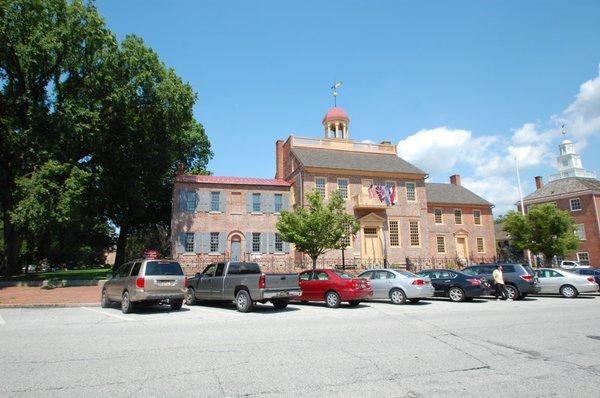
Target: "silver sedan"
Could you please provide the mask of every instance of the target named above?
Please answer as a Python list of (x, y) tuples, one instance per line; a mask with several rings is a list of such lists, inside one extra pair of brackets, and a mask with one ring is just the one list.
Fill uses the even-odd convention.
[(416, 275), (406, 271), (401, 270), (383, 269), (372, 269), (362, 273), (357, 277), (369, 279), (371, 283), (373, 291), (372, 299), (389, 299), (395, 304), (404, 304), (407, 299), (414, 304), (423, 298), (431, 298), (434, 294), (434, 289), (429, 279), (416, 276)]
[(534, 270), (540, 287), (539, 293), (544, 294), (560, 294), (564, 297), (569, 298), (574, 298), (580, 293), (593, 293), (598, 291), (599, 287), (592, 276), (578, 275), (565, 270), (545, 268)]

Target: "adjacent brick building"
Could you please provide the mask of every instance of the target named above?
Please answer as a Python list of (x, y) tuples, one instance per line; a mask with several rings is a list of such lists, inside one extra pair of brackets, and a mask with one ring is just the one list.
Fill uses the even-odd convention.
[(591, 265), (600, 268), (600, 181), (595, 178), (595, 173), (584, 169), (579, 155), (575, 153), (573, 142), (565, 139), (559, 146), (559, 156), (557, 157), (558, 173), (550, 176), (550, 182), (544, 186), (542, 176), (535, 177), (536, 191), (523, 198), (526, 212), (535, 204), (552, 203), (558, 208), (569, 212), (577, 225), (576, 235), (580, 238), (580, 246), (577, 252), (565, 258), (571, 260), (577, 260), (583, 265)]
[[(172, 254), (190, 268), (200, 267), (210, 262), (229, 258), (258, 261), (272, 269), (301, 267), (311, 263), (305, 256), (292, 250), (294, 246), (280, 240), (275, 227), (280, 211), (304, 205), (305, 194), (316, 189), (327, 199), (333, 190), (339, 190), (346, 200), (346, 211), (355, 216), (361, 228), (357, 234), (346, 237), (345, 263), (359, 267), (388, 264), (404, 265), (408, 262), (424, 265), (443, 264), (448, 261), (491, 260), (495, 255), (494, 226), (490, 203), (462, 186), (458, 175), (452, 176), (450, 184), (426, 184), (426, 172), (398, 157), (395, 145), (387, 141), (376, 144), (349, 140), (349, 118), (341, 108), (335, 107), (328, 112), (322, 122), (325, 132), (325, 138), (310, 138), (291, 136), (286, 140), (278, 140), (275, 145), (275, 179), (178, 175), (175, 181), (172, 224)], [(342, 250), (330, 250), (319, 259), (323, 265), (341, 264)]]

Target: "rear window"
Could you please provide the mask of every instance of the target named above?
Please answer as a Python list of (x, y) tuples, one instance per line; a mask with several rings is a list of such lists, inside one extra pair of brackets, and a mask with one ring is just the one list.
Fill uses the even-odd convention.
[(344, 272), (338, 271), (334, 271), (336, 275), (344, 279), (354, 279), (353, 277), (349, 275)]
[(146, 266), (145, 275), (149, 276), (164, 275), (184, 275), (184, 274), (179, 263), (174, 261), (147, 261)]
[(410, 278), (414, 278), (418, 276), (410, 272), (401, 270), (395, 270), (395, 272), (400, 274), (404, 276)]
[(256, 263), (230, 263), (229, 268), (227, 273), (230, 275), (253, 274), (261, 274), (260, 266)]
[(527, 272), (528, 273), (531, 275), (535, 274), (534, 273), (533, 269), (528, 265), (523, 265), (523, 267)]

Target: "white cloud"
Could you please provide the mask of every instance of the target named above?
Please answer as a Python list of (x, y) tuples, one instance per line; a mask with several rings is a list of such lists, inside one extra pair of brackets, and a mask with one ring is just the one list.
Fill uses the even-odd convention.
[(487, 178), (474, 178), (468, 177), (462, 179), (462, 185), (495, 205), (494, 214), (504, 214), (509, 210), (515, 210), (514, 204), (520, 199), (517, 185), (512, 179), (506, 176), (496, 176)]
[(439, 127), (432, 129), (425, 129), (421, 130), (401, 141), (397, 145), (398, 151), (398, 155), (402, 158), (417, 165), (425, 171), (434, 174), (446, 172), (453, 167), (459, 160), (463, 153), (467, 143), (471, 140), (472, 135), (470, 131), (445, 127)]
[(574, 102), (569, 105), (562, 114), (556, 118), (559, 122), (566, 124), (568, 132), (578, 141), (585, 143), (587, 137), (600, 134), (600, 75), (596, 78), (589, 80), (582, 84)]

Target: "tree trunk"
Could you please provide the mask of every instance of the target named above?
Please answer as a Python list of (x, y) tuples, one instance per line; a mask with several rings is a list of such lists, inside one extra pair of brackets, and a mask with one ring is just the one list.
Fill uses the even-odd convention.
[(311, 257), (313, 265), (312, 263), (312, 269), (315, 270), (317, 265), (317, 258), (319, 257)]
[(18, 262), (19, 250), (19, 238), (15, 227), (10, 218), (10, 211), (12, 207), (7, 207), (8, 201), (5, 201), (3, 208), (3, 224), (4, 246), (4, 261), (6, 268), (6, 275), (11, 276), (20, 274), (21, 270)]
[(125, 262), (125, 257), (127, 241), (129, 231), (129, 228), (125, 226), (121, 226), (117, 243), (115, 262), (113, 268), (115, 269), (123, 263)]

